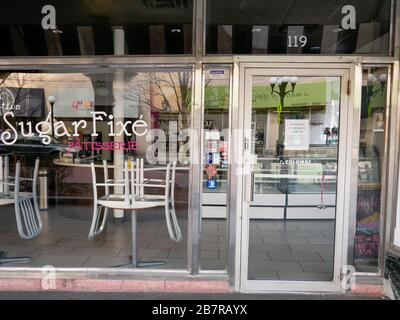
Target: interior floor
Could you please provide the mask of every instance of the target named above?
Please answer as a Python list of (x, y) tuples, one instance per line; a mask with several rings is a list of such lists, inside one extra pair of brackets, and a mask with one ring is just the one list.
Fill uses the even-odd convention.
[[(33, 258), (31, 263), (14, 266), (35, 267), (48, 266), (78, 268), (103, 267), (119, 267), (129, 263), (131, 252), (131, 227), (129, 215), (124, 224), (115, 224), (110, 217), (106, 230), (94, 240), (87, 239), (92, 212), (90, 207), (62, 205), (42, 212), (44, 227), (42, 234), (34, 240), (23, 240), (18, 237), (13, 206), (0, 208), (0, 251), (5, 251), (8, 257), (27, 256)], [(252, 220), (250, 224), (249, 279), (316, 280), (330, 280), (332, 275), (334, 232), (334, 221), (308, 220), (304, 221), (260, 220)], [(174, 242), (169, 237), (162, 209), (151, 209), (138, 214), (137, 240), (139, 256), (143, 261), (154, 260), (164, 261), (165, 265), (157, 267), (163, 269), (187, 269), (187, 209), (178, 209), (178, 216), (184, 237), (181, 242)], [(203, 219), (202, 228), (201, 257), (201, 267), (205, 270), (222, 270), (226, 269), (227, 243), (226, 221), (221, 219)], [(13, 266), (5, 263), (2, 267)]]
[(252, 220), (250, 224), (249, 262), (248, 277), (251, 280), (322, 281), (331, 281), (333, 276), (334, 242), (334, 233), (335, 225), (334, 220), (291, 220), (287, 221), (279, 220), (269, 221)]

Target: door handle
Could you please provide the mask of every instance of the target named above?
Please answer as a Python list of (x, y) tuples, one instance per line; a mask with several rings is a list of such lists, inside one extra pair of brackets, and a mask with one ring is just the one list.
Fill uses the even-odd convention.
[(251, 180), (250, 178), (251, 183), (250, 194), (250, 202), (254, 202), (254, 198), (255, 186), (255, 176), (253, 171), (251, 174)]
[(243, 148), (247, 151), (250, 150), (250, 139), (246, 137), (245, 136), (245, 140), (244, 142), (245, 146), (244, 147), (246, 148)]

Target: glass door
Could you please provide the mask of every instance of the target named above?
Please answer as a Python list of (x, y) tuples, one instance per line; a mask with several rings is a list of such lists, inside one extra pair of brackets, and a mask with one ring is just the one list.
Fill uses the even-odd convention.
[(329, 69), (323, 70), (247, 68), (245, 73), (244, 148), (244, 200), (242, 226), (242, 257), (241, 284), (243, 290), (273, 290), (340, 291), (340, 270), (342, 266), (343, 223), (344, 207), (343, 195), (345, 174), (346, 135), (349, 86), (348, 70)]

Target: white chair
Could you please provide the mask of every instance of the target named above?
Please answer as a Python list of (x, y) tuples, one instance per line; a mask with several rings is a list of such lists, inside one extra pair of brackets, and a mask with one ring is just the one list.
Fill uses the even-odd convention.
[[(95, 167), (93, 163), (92, 166), (92, 174), (94, 205), (94, 209), (93, 216), (88, 238), (89, 240), (93, 239), (104, 231), (108, 218), (109, 208), (103, 206), (99, 203), (98, 198), (97, 188), (101, 185), (97, 183)], [(105, 160), (103, 161), (104, 181), (105, 181), (103, 186), (105, 190), (105, 196), (110, 195), (110, 187), (109, 183), (113, 182), (108, 179), (108, 172), (107, 161)]]
[[(98, 183), (97, 180), (95, 166), (93, 162), (91, 165), (93, 187), (94, 209), (92, 221), (88, 237), (89, 241), (93, 239), (104, 231), (107, 223), (110, 207), (102, 205), (105, 203), (110, 204), (106, 201), (113, 201), (115, 206), (120, 201), (124, 200), (124, 205), (129, 205), (131, 195), (130, 190), (131, 184), (130, 186), (129, 169), (127, 172), (128, 167), (123, 169), (124, 175), (123, 180), (117, 180), (109, 179), (108, 172), (109, 168), (106, 160), (104, 160), (103, 165), (104, 183)], [(119, 195), (111, 194), (110, 191), (114, 187), (119, 187), (123, 188), (123, 194)], [(104, 188), (105, 193), (103, 197), (99, 198), (98, 195), (98, 188)]]
[[(139, 261), (137, 253), (137, 218), (136, 211), (163, 206), (165, 201), (155, 200), (142, 200), (137, 198), (135, 193), (136, 187), (136, 182), (134, 168), (133, 165), (130, 171), (128, 167), (128, 162), (125, 162), (124, 169), (123, 180), (119, 181), (112, 181), (108, 179), (108, 175), (105, 173), (105, 183), (98, 183), (96, 177), (96, 169), (94, 163), (91, 164), (92, 177), (93, 181), (94, 203), (94, 213), (89, 239), (91, 239), (103, 231), (107, 220), (108, 211), (106, 209), (101, 219), (98, 215), (102, 208), (109, 209), (127, 210), (131, 211), (132, 222), (132, 258), (130, 266), (134, 268), (140, 267), (155, 266), (164, 264), (166, 263), (161, 261), (143, 262)], [(109, 193), (111, 187), (123, 187), (123, 194), (119, 195)], [(99, 188), (105, 188), (105, 195), (99, 198), (97, 190)]]
[[(15, 176), (13, 177), (9, 175), (9, 159), (7, 155), (6, 157), (0, 157), (0, 165), (3, 169), (3, 176), (0, 182), (1, 186), (0, 191), (0, 206), (14, 204), (15, 208), (15, 214), (18, 232), (21, 238), (26, 240), (36, 238), (42, 231), (43, 225), (37, 200), (37, 185), (40, 160), (36, 159), (32, 178), (21, 178), (21, 164), (19, 161), (16, 163)], [(30, 192), (21, 192), (20, 189), (21, 183), (26, 181), (32, 183), (32, 187)]]
[[(171, 165), (167, 165), (165, 172), (166, 172), (164, 180), (150, 178), (145, 178), (144, 173), (149, 172), (163, 171), (164, 169), (156, 168), (145, 171), (144, 166), (144, 159), (138, 159), (136, 166), (136, 189), (135, 193), (138, 198), (146, 201), (150, 200), (160, 200), (164, 201), (166, 223), (170, 238), (176, 242), (180, 242), (183, 238), (180, 226), (177, 219), (175, 207), (175, 192), (176, 170), (176, 161)], [(158, 195), (145, 194), (146, 189), (163, 189), (165, 193)]]
[[(172, 165), (168, 165), (164, 168), (156, 168), (147, 170), (147, 172), (165, 171), (165, 179), (162, 180), (145, 178), (144, 174), (145, 172), (143, 159), (138, 159), (136, 164), (132, 164), (131, 168), (128, 173), (124, 173), (124, 179), (117, 181), (108, 178), (108, 170), (107, 161), (103, 161), (104, 184), (100, 184), (96, 182), (96, 173), (94, 169), (94, 164), (92, 164), (92, 175), (95, 180), (93, 181), (94, 189), (94, 209), (92, 222), (88, 238), (93, 239), (104, 231), (107, 221), (110, 207), (102, 205), (105, 199), (116, 201), (120, 201), (131, 197), (131, 194), (115, 195), (110, 195), (110, 188), (115, 187), (121, 187), (128, 192), (127, 182), (130, 178), (131, 184), (131, 193), (135, 195), (136, 201), (143, 202), (161, 203), (165, 210), (165, 215), (167, 227), (171, 240), (178, 242), (182, 241), (182, 233), (176, 216), (175, 203), (175, 190), (176, 168), (176, 162)], [(155, 195), (145, 194), (145, 188), (159, 189), (163, 189), (163, 193), (159, 195)], [(97, 187), (103, 187), (105, 191), (104, 198), (98, 199), (97, 193)]]

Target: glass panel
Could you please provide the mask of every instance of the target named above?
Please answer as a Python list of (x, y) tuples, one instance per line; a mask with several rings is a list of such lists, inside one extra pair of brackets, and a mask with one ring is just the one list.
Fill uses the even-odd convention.
[(230, 69), (227, 67), (211, 67), (204, 70), (205, 86), (205, 97), (204, 106), (205, 110), (204, 121), (204, 174), (203, 179), (202, 214), (201, 265), (202, 269), (215, 270), (226, 269), (227, 243), (227, 213), (228, 171), (228, 157), (229, 137), (230, 114), (229, 110), (230, 102)]
[(252, 80), (253, 87), (252, 116), (253, 183), (252, 187), (253, 199), (250, 205), (248, 279), (253, 280), (318, 281), (331, 281), (333, 277), (333, 268), (335, 233), (338, 155), (339, 141), (339, 118), (341, 83), (341, 77), (296, 77), (290, 76), (276, 77), (254, 76)]
[[(0, 33), (2, 41), (0, 48), (0, 56), (27, 56), (114, 55), (114, 32), (116, 28), (125, 30), (125, 37), (121, 41), (126, 47), (125, 54), (133, 55), (192, 54), (192, 48), (193, 0), (180, 0), (176, 1), (154, 0), (133, 1), (129, 0), (98, 1), (92, 0), (72, 0), (68, 1), (56, 0), (50, 2), (43, 0), (15, 0), (3, 5), (0, 14)], [(46, 6), (50, 4), (54, 7)]]
[(359, 154), (358, 188), (357, 199), (357, 221), (355, 245), (355, 255), (354, 257), (356, 269), (362, 272), (378, 272), (380, 239), (380, 225), (382, 214), (382, 184), (384, 172), (385, 156), (385, 131), (387, 98), (387, 91), (388, 67), (365, 67), (363, 71), (363, 77), (361, 122)]
[(373, 54), (388, 55), (391, 14), (391, 0), (352, 0), (344, 2), (340, 0), (321, 1), (317, 0), (298, 1), (284, 0), (280, 1), (262, 0), (255, 1), (241, 0), (237, 1), (217, 0), (207, 1), (207, 33), (206, 49), (208, 54), (337, 54)]
[[(44, 228), (39, 236), (31, 240), (21, 240), (16, 228), (17, 224), (13, 205), (0, 206), (0, 249), (10, 256), (30, 256), (33, 262), (23, 265), (39, 267), (50, 265), (61, 267), (114, 267), (127, 264), (130, 260), (132, 240), (137, 245), (139, 257), (146, 261), (151, 260), (165, 261), (165, 265), (154, 267), (169, 269), (187, 269), (187, 237), (189, 182), (189, 153), (192, 73), (192, 69), (133, 69), (93, 68), (82, 70), (69, 70), (67, 74), (55, 71), (35, 72), (12, 72), (0, 74), (0, 102), (1, 106), (0, 137), (0, 156), (8, 153), (10, 161), (10, 171), (14, 176), (16, 161), (21, 162), (23, 176), (32, 176), (32, 168), (35, 158), (40, 157), (39, 202)], [(177, 220), (183, 235), (183, 240), (174, 241), (168, 232), (165, 206), (137, 211), (136, 242), (132, 231), (129, 211), (110, 210), (105, 230), (92, 239), (88, 240), (94, 209), (94, 192), (90, 163), (94, 162), (99, 167), (96, 171), (96, 181), (104, 184), (103, 161), (108, 162), (110, 179), (124, 179), (122, 172), (125, 160), (130, 164), (144, 158), (144, 179), (152, 179), (144, 189), (144, 200), (159, 199), (162, 203), (166, 196), (164, 189), (148, 186), (152, 184), (165, 184), (167, 163), (177, 162), (174, 192), (167, 195), (170, 202), (169, 213), (174, 203)], [(121, 195), (124, 191), (118, 187), (110, 189), (111, 194)], [(105, 190), (99, 185), (97, 199), (105, 195)], [(0, 205), (8, 195), (0, 192)], [(21, 190), (31, 190), (31, 186), (22, 184)], [(52, 122), (51, 110), (54, 110), (54, 122)], [(18, 136), (16, 142), (12, 143), (16, 132)], [(51, 136), (50, 142), (42, 140)], [(52, 137), (52, 123), (54, 127), (54, 137)]]

